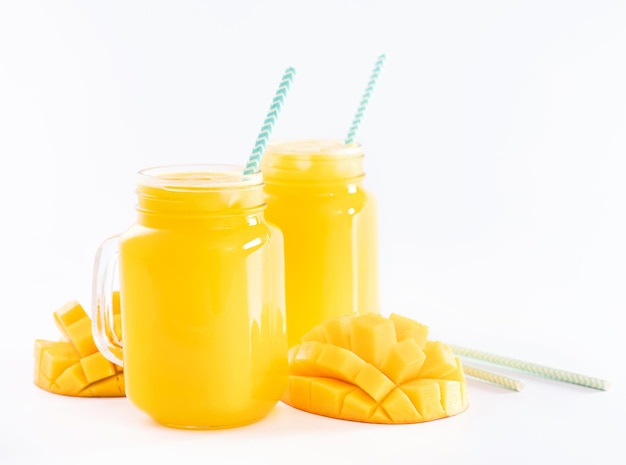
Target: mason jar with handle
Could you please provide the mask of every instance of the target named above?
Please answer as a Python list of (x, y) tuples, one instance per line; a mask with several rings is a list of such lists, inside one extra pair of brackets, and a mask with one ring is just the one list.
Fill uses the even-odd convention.
[[(283, 394), (287, 379), (287, 348), (285, 324), (283, 240), (280, 230), (264, 221), (263, 179), (260, 173), (243, 175), (243, 167), (215, 165), (182, 165), (151, 168), (139, 172), (137, 183), (137, 221), (122, 234), (106, 240), (100, 247), (95, 257), (92, 314), (94, 338), (99, 349), (109, 360), (124, 367), (126, 394), (132, 403), (159, 423), (172, 427), (207, 429), (232, 427), (252, 423), (266, 416)], [(115, 337), (111, 300), (112, 288), (119, 270), (122, 339)]]

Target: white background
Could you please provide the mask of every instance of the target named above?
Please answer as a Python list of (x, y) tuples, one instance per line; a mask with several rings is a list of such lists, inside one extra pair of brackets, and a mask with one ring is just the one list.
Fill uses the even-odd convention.
[[(126, 463), (133, 460), (211, 463), (356, 463), (366, 461), (416, 463), (624, 463), (625, 414), (623, 314), (626, 306), (626, 182), (626, 2), (605, 0), (443, 1), (376, 0), (348, 1), (63, 1), (5, 0), (0, 3), (0, 211), (2, 327), (0, 346), (0, 463)], [(59, 337), (51, 312), (72, 298), (89, 308), (93, 254), (101, 240), (126, 228), (133, 220), (135, 172), (159, 164), (206, 162), (245, 163), (284, 69), (294, 65), (297, 75), (273, 134), (274, 138), (345, 137), (376, 56), (386, 52), (387, 62), (357, 138), (366, 150), (367, 184), (379, 199), (382, 311), (404, 314), (430, 326), (431, 337), (612, 380), (613, 390), (602, 392), (515, 374), (527, 383), (519, 394), (469, 380), (471, 408), (457, 417), (431, 423), (397, 427), (344, 422), (306, 414), (281, 404), (261, 423), (233, 430), (195, 433), (159, 428), (123, 399), (76, 399), (50, 395), (32, 385), (33, 339)]]

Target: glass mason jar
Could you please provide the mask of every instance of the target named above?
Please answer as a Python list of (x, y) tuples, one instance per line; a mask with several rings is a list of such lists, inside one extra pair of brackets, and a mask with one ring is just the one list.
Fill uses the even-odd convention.
[(359, 144), (346, 144), (338, 140), (296, 140), (270, 142), (260, 164), (264, 179), (267, 206), (266, 218), (283, 232), (285, 247), (285, 279), (288, 345), (293, 346), (311, 328), (327, 319), (352, 314), (379, 312), (377, 221), (377, 207), (375, 197), (364, 188), (363, 151)]
[[(243, 176), (243, 167), (212, 165), (181, 165), (146, 169), (139, 173), (137, 188), (137, 222), (123, 233), (104, 242), (98, 251), (94, 266), (93, 326), (96, 343), (106, 357), (124, 367), (126, 394), (133, 404), (160, 423), (172, 427), (205, 429), (231, 427), (251, 423), (265, 416), (283, 395), (287, 379), (287, 347), (285, 329), (283, 242), (281, 232), (264, 221), (263, 179), (260, 173)], [(112, 270), (117, 270), (112, 261), (116, 256), (119, 262), (119, 279), (121, 306), (122, 341), (112, 341), (110, 293)]]

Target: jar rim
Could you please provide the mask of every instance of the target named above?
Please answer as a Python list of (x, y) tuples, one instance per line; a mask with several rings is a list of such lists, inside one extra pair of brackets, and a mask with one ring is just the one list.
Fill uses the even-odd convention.
[(139, 185), (166, 189), (171, 188), (182, 189), (241, 188), (263, 185), (262, 172), (257, 172), (250, 174), (244, 174), (244, 167), (236, 164), (208, 164), (181, 164), (165, 165), (150, 167), (140, 170), (137, 175)]
[(274, 154), (279, 154), (283, 156), (292, 156), (296, 157), (301, 156), (307, 157), (316, 156), (339, 158), (363, 157), (363, 151), (362, 146), (358, 143), (352, 143), (346, 144), (344, 140), (338, 139), (310, 138), (308, 139), (290, 139), (270, 141), (267, 146), (266, 153), (270, 152)]

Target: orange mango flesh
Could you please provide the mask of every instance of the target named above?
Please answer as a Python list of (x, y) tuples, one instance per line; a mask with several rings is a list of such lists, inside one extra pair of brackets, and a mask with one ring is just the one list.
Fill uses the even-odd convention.
[(366, 314), (358, 316), (346, 316), (326, 321), (313, 328), (301, 338), (301, 342), (289, 350), (289, 383), (281, 401), (297, 409), (324, 416), (360, 422), (394, 424), (418, 423), (452, 416), (462, 412), (468, 407), (467, 388), (461, 361), (453, 353), (449, 346), (441, 342), (428, 340), (428, 327), (403, 316), (392, 314), (387, 318), (378, 314)]
[[(35, 362), (34, 381), (37, 386), (47, 391), (61, 395), (83, 397), (118, 397), (125, 396), (124, 374), (123, 369), (107, 360), (98, 350), (92, 337), (91, 320), (78, 302), (71, 300), (52, 314), (62, 334), (63, 341), (36, 340), (34, 354)], [(113, 307), (116, 337), (121, 338), (121, 321), (119, 311), (119, 294), (115, 293), (113, 297)]]

